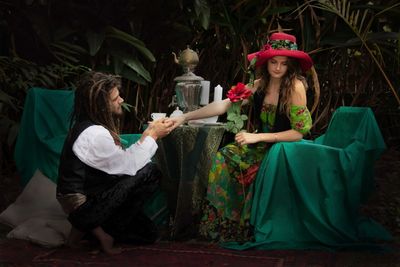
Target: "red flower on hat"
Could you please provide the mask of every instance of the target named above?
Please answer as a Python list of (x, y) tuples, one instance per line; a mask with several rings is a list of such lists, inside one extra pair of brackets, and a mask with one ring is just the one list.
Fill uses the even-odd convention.
[(263, 49), (264, 51), (267, 50), (271, 49), (271, 45), (268, 43), (264, 45)]
[(230, 100), (230, 101), (234, 103), (244, 99), (246, 99), (253, 93), (242, 83), (237, 83), (237, 85), (232, 87), (230, 87), (232, 88), (228, 91), (227, 96)]

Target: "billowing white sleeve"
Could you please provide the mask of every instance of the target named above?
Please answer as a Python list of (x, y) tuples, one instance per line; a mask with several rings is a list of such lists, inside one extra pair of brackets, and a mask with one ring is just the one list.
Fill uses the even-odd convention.
[(148, 136), (141, 143), (137, 142), (126, 149), (125, 150), (115, 144), (113, 139), (108, 130), (101, 126), (95, 125), (87, 128), (77, 138), (73, 145), (73, 151), (78, 158), (84, 163), (91, 167), (95, 168), (110, 174), (117, 175), (121, 175), (125, 174), (130, 175), (135, 175), (137, 171), (144, 167), (148, 163), (150, 162), (158, 147), (157, 144), (153, 138)]

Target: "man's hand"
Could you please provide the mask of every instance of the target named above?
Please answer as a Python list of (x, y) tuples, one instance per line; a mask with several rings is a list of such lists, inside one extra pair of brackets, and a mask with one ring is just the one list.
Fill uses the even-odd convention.
[(165, 137), (167, 135), (173, 130), (173, 122), (166, 118), (163, 118), (150, 122), (147, 128), (143, 133), (143, 138), (147, 137), (145, 136), (151, 136), (155, 141), (159, 138)]

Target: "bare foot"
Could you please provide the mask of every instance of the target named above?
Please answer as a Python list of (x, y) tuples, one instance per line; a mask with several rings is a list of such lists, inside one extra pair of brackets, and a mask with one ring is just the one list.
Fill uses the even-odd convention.
[(80, 242), (82, 239), (84, 235), (84, 233), (80, 231), (73, 227), (72, 227), (69, 235), (66, 241), (65, 245), (72, 248), (79, 248), (81, 247)]
[(113, 237), (111, 236), (107, 233), (100, 227), (98, 227), (92, 230), (92, 231), (94, 235), (99, 241), (101, 245), (103, 251), (107, 254), (111, 255), (118, 254), (122, 252), (122, 249), (120, 248), (115, 248), (113, 247), (114, 241)]
[(122, 249), (113, 247), (114, 241), (113, 237), (106, 233), (105, 232), (106, 236), (104, 236), (100, 239), (99, 240), (103, 251), (107, 254), (113, 255), (114, 254), (118, 254), (122, 252)]

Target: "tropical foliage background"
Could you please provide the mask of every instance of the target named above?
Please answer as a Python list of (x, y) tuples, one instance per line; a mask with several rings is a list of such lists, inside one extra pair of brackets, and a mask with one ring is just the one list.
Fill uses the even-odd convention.
[(131, 111), (126, 113), (124, 124), (124, 132), (139, 132), (152, 111), (172, 111), (170, 104), (175, 91), (173, 78), (182, 74), (180, 67), (174, 63), (171, 52), (180, 52), (188, 45), (199, 53), (200, 61), (195, 73), (211, 81), (211, 88), (219, 84), (227, 91), (231, 85), (249, 80), (247, 54), (260, 49), (270, 33), (279, 29), (297, 36), (300, 48), (310, 53), (316, 64), (320, 87), (320, 102), (314, 114), (313, 136), (323, 133), (333, 111), (340, 105), (371, 107), (374, 111), (388, 146), (400, 148), (400, 3), (396, 0), (309, 0), (301, 1), (255, 0), (122, 0), (118, 1), (82, 0), (0, 0), (0, 164), (3, 172), (13, 171), (12, 155), (27, 90), (34, 86), (56, 89), (73, 88), (77, 77), (89, 69), (108, 71), (122, 76), (125, 90), (124, 97)]

